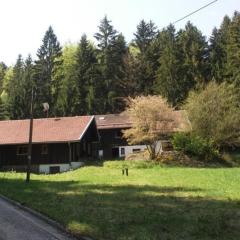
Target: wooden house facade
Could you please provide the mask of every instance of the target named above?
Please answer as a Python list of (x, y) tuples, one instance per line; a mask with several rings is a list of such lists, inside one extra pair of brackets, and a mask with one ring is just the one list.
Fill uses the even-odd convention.
[[(106, 115), (96, 115), (95, 117), (99, 134), (100, 141), (94, 144), (93, 151), (94, 151), (93, 155), (99, 158), (106, 159), (123, 158), (129, 154), (141, 151), (146, 150), (146, 145), (129, 145), (126, 140), (122, 136), (123, 131), (132, 127), (132, 123), (130, 119), (126, 115), (122, 114), (108, 114)], [(159, 127), (164, 134), (161, 139), (163, 144), (162, 146), (159, 145), (159, 147), (164, 147), (166, 149), (171, 149), (171, 145), (169, 139), (173, 133), (181, 131), (185, 131), (192, 127), (188, 119), (186, 111), (182, 110), (178, 111), (174, 111), (172, 121), (168, 122), (159, 122)]]
[[(87, 160), (92, 159), (92, 143), (99, 140), (94, 116), (79, 116), (77, 117), (49, 118), (45, 119), (34, 119), (33, 132), (32, 159), (31, 167), (33, 172), (48, 173), (53, 173), (65, 171), (79, 167)], [(29, 120), (13, 120), (11, 121), (0, 121), (0, 169), (5, 170), (10, 170), (25, 171), (27, 166), (28, 144)]]

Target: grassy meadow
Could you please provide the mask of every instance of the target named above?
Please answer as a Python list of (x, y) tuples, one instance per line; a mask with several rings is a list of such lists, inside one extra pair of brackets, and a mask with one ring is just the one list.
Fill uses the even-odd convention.
[(59, 222), (70, 232), (77, 236), (89, 236), (94, 239), (125, 240), (177, 240), (181, 239), (188, 240), (201, 239), (205, 240), (216, 239), (233, 240), (240, 239), (240, 168), (204, 168), (164, 167), (152, 165), (148, 167), (144, 166), (139, 168), (133, 165), (129, 170), (129, 176), (122, 175), (121, 164), (108, 162), (102, 166), (87, 166), (71, 172), (53, 175), (31, 175), (31, 181), (28, 185), (24, 182), (25, 174), (17, 173), (0, 173), (0, 193), (40, 212)]

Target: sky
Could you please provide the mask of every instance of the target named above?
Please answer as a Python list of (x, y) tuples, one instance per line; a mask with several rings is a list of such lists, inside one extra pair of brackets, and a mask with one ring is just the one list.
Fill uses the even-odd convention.
[[(210, 0), (128, 0), (0, 0), (1, 5), (0, 22), (1, 35), (0, 40), (0, 61), (4, 62), (8, 65), (14, 64), (17, 58), (18, 54), (22, 54), (24, 58), (30, 53), (34, 59), (37, 49), (40, 47), (44, 34), (50, 25), (53, 27), (54, 31), (62, 45), (70, 42), (77, 43), (84, 32), (92, 40), (94, 35), (98, 30), (98, 25), (101, 20), (106, 14), (117, 31), (122, 32), (128, 42), (132, 40), (137, 25), (141, 19), (152, 20), (160, 29), (180, 18), (212, 1)], [(235, 10), (240, 11), (240, 0), (218, 0), (217, 2), (182, 21), (175, 25), (176, 29), (183, 28), (187, 21), (191, 21), (195, 25), (208, 37), (211, 35), (213, 27), (219, 27), (224, 16), (227, 15), (231, 16)]]

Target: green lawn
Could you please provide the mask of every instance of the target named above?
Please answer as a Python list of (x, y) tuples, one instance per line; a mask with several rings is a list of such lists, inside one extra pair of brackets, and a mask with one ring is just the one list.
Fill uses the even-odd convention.
[(130, 169), (128, 177), (121, 175), (121, 169), (106, 167), (100, 167), (88, 166), (72, 172), (54, 175), (32, 175), (32, 180), (28, 185), (24, 181), (25, 174), (7, 173), (0, 173), (0, 193), (20, 202), (45, 214), (61, 223), (70, 231), (76, 235), (87, 235), (95, 239), (130, 240), (168, 240), (182, 239), (186, 240), (203, 239), (209, 240), (214, 239), (235, 240), (240, 239), (240, 168), (206, 168), (202, 169), (192, 168), (165, 168), (157, 166), (146, 169)]

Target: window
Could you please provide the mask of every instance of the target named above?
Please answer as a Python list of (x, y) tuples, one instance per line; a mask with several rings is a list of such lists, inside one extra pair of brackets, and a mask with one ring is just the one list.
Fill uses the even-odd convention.
[(41, 154), (44, 155), (48, 154), (48, 145), (44, 144), (43, 146), (42, 144), (41, 150)]
[(49, 173), (51, 174), (55, 174), (60, 172), (60, 166), (50, 166), (49, 169)]
[(125, 156), (125, 148), (121, 148), (121, 156)]
[(26, 145), (22, 146), (18, 146), (17, 149), (17, 155), (27, 155), (28, 153), (28, 146)]
[(132, 151), (133, 153), (140, 152), (142, 150), (140, 149), (133, 149)]
[(122, 138), (122, 134), (123, 135), (121, 130), (117, 130), (115, 133), (115, 138)]

